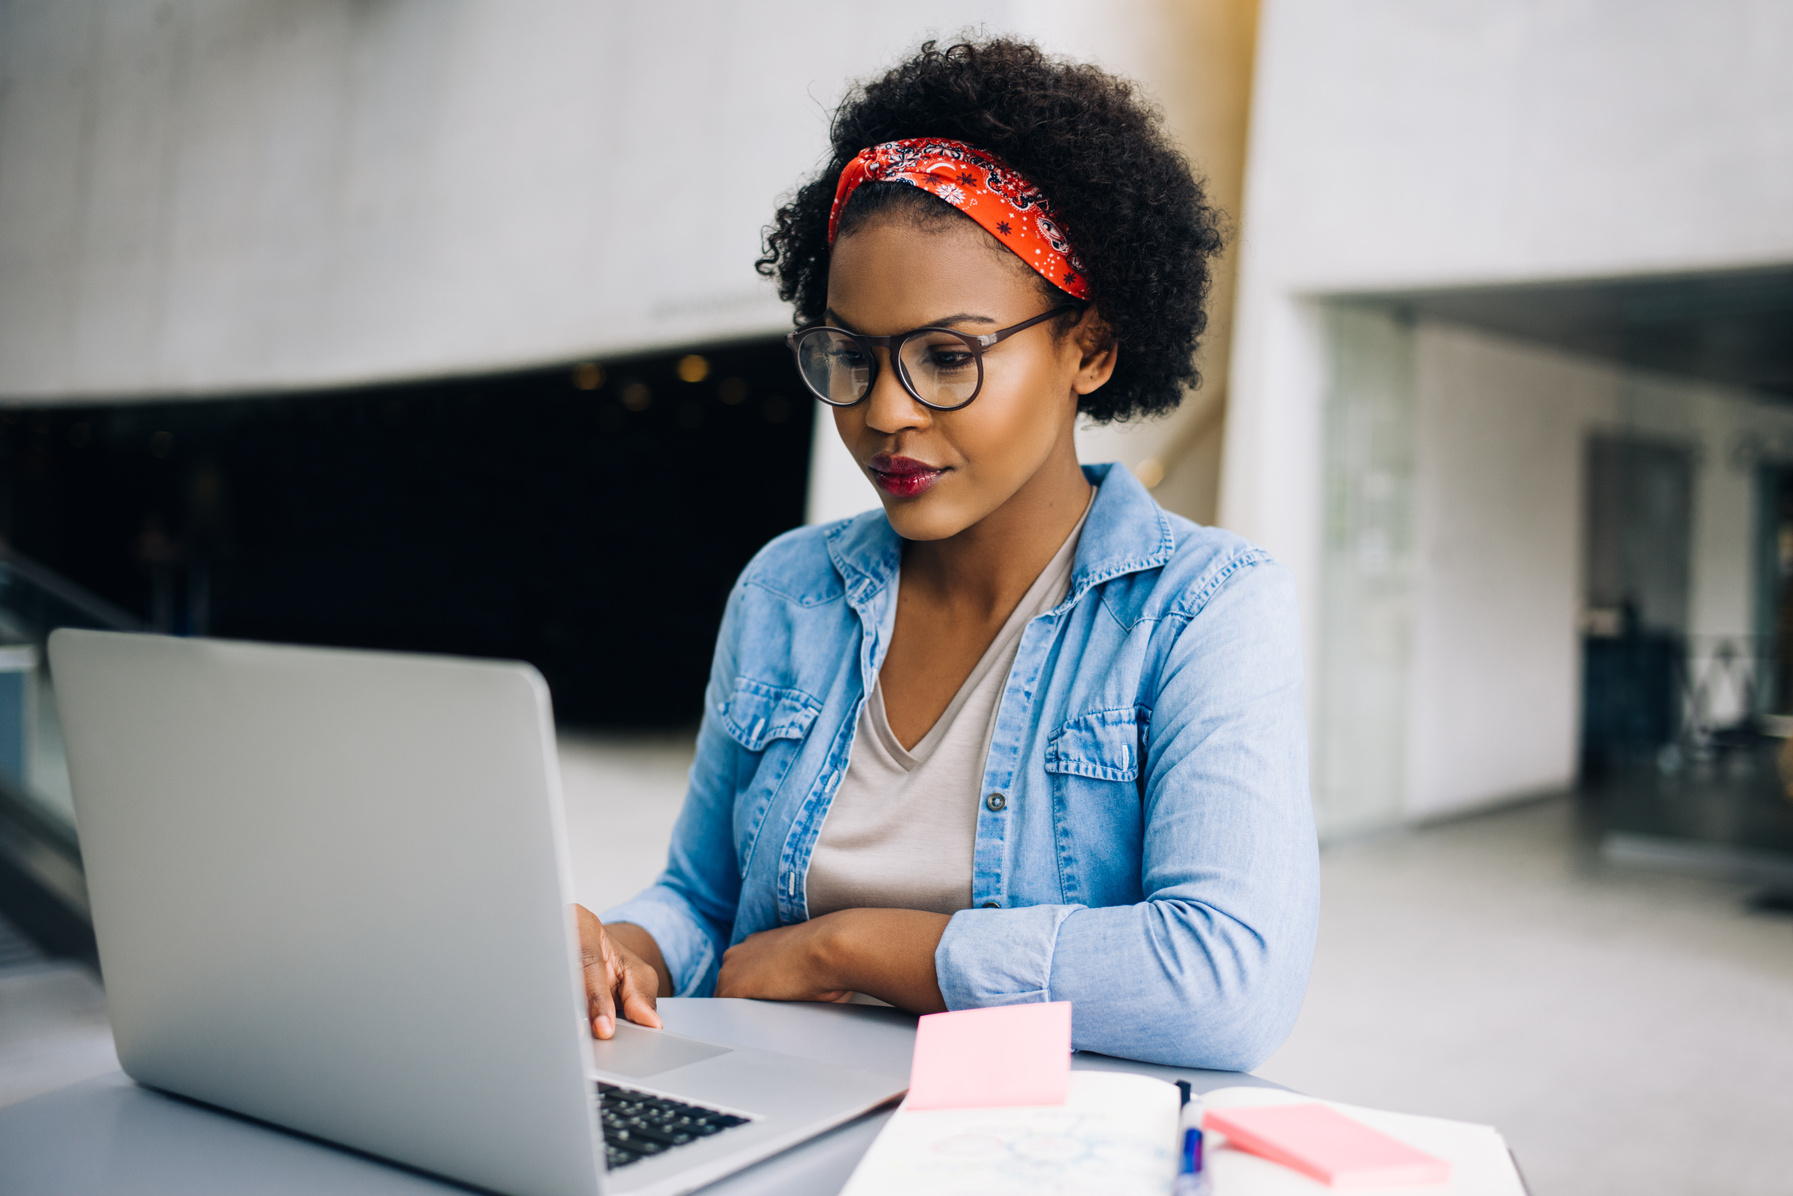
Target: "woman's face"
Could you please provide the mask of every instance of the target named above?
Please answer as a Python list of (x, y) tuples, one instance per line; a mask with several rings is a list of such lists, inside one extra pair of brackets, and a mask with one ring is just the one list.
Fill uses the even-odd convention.
[[(1062, 339), (1054, 339), (1051, 320), (1014, 334), (985, 352), (983, 386), (970, 406), (946, 412), (929, 409), (907, 394), (882, 348), (872, 392), (858, 406), (832, 409), (838, 433), (878, 491), (892, 527), (907, 540), (936, 540), (954, 536), (1005, 505), (1059, 453), (1071, 453), (1077, 398), (1104, 383), (1112, 371), (1114, 351), (1102, 349), (1092, 314)], [(1031, 270), (974, 222), (964, 217), (924, 223), (902, 213), (875, 218), (835, 242), (830, 263), (827, 322), (870, 336), (892, 335), (925, 326), (939, 326), (978, 335), (1020, 323), (1052, 308)]]

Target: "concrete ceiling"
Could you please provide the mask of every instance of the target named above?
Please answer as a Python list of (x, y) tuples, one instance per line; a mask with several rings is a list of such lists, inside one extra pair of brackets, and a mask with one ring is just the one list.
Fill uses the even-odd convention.
[(1466, 325), (1641, 367), (1756, 389), (1793, 402), (1793, 265), (1698, 273), (1356, 295), (1345, 298), (1396, 304), (1419, 318)]

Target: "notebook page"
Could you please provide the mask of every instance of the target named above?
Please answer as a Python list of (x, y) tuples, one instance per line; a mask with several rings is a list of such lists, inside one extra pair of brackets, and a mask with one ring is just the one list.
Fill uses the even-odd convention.
[(1075, 1071), (1070, 1074), (1069, 1096), (1063, 1106), (918, 1110), (901, 1108), (880, 1134), (841, 1193), (846, 1196), (1064, 1196), (1101, 1192), (1108, 1196), (1165, 1196), (1174, 1176), (1179, 1093), (1173, 1085), (1150, 1077), (1126, 1073)]

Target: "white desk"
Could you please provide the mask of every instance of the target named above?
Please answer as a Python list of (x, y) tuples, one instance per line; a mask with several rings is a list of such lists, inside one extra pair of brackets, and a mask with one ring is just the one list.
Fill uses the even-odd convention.
[[(287, 1132), (139, 1087), (116, 1071), (0, 1110), (0, 1196), (312, 1196), (417, 1196), (463, 1192), (467, 1189)], [(877, 1007), (786, 1004), (732, 1000), (666, 999), (658, 1004), (668, 1030), (724, 1043), (749, 1044), (907, 1078), (915, 1018)], [(890, 1114), (881, 1109), (702, 1190), (707, 1196), (834, 1196)], [(1073, 1058), (1075, 1067), (1135, 1071), (1191, 1081), (1197, 1092), (1228, 1085), (1267, 1083), (1239, 1073), (1176, 1069), (1081, 1054)]]

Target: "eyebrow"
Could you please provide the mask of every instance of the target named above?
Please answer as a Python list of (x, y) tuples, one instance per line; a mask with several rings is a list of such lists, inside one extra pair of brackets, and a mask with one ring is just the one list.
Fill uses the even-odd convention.
[[(958, 313), (952, 315), (928, 321), (916, 327), (940, 327), (963, 323), (995, 325), (997, 321), (993, 317), (969, 313)], [(860, 332), (831, 308), (827, 308), (824, 312), (825, 318), (847, 331), (852, 332)]]

